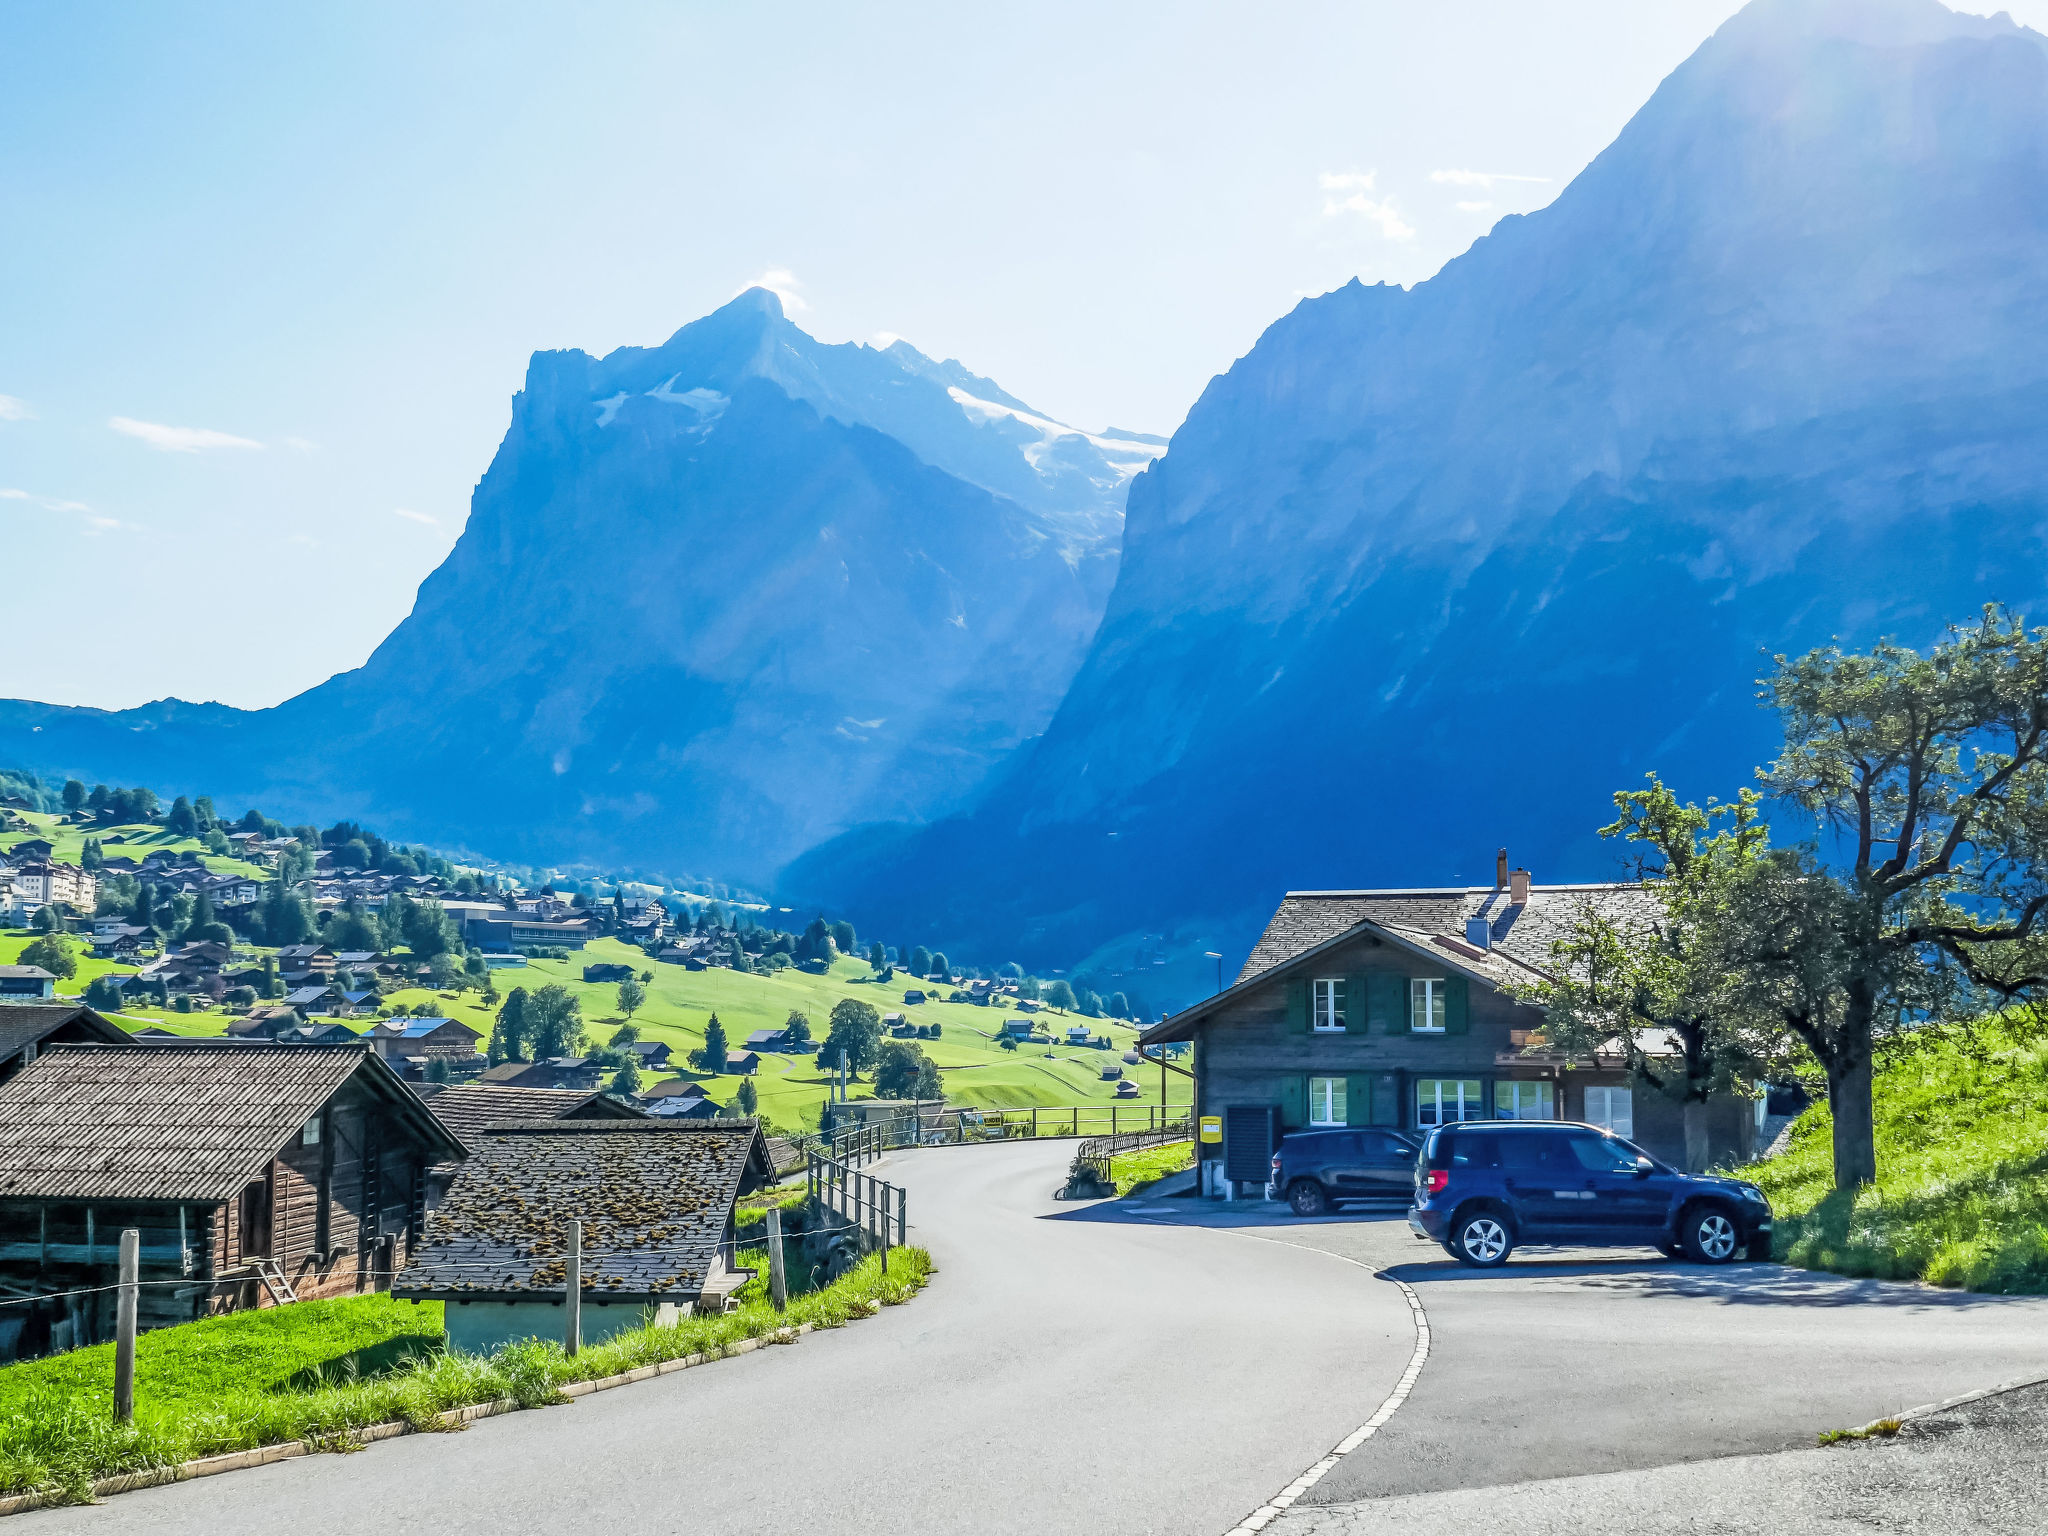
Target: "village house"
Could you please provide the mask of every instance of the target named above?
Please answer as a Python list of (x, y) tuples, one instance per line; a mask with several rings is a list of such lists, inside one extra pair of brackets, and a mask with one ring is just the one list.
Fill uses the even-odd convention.
[(587, 1057), (558, 1057), (535, 1063), (509, 1062), (486, 1068), (480, 1078), (484, 1082), (516, 1087), (570, 1089), (587, 1092), (598, 1089), (602, 1071), (601, 1067)]
[(446, 1194), (427, 1220), (424, 1238), (391, 1290), (402, 1299), (443, 1301), (450, 1347), (478, 1354), (523, 1337), (560, 1338), (563, 1331), (568, 1221), (582, 1221), (581, 1334), (586, 1343), (693, 1311), (716, 1313), (753, 1272), (736, 1267), (735, 1201), (774, 1180), (767, 1149), (754, 1120), (699, 1124), (644, 1121), (559, 1121), (481, 1130)]
[(54, 997), (55, 976), (47, 970), (33, 965), (0, 965), (0, 1003), (6, 1004), (44, 1001)]
[(324, 945), (301, 944), (279, 948), (275, 958), (278, 972), (288, 985), (300, 984), (309, 978), (317, 977), (321, 983), (331, 980), (336, 969), (336, 962), (333, 952)]
[(633, 1041), (626, 1048), (627, 1054), (633, 1057), (638, 1067), (644, 1071), (668, 1071), (673, 1048), (664, 1041)]
[(474, 1076), (484, 1068), (484, 1059), (476, 1049), (482, 1033), (452, 1018), (394, 1018), (374, 1025), (366, 1032), (378, 1053), (405, 1079), (423, 1077), (428, 1062), (443, 1061), (455, 1075)]
[(220, 1311), (385, 1288), (419, 1235), (428, 1167), (464, 1156), (465, 1149), (365, 1045), (296, 1046), (181, 1039), (150, 1044), (51, 1044), (0, 1087), (0, 1290), (52, 1298), (0, 1318), (0, 1360), (56, 1351), (112, 1337), (119, 1233), (129, 1226), (141, 1232), (140, 1326), (161, 1327)]
[(23, 846), (17, 846), (12, 866), (13, 896), (16, 906), (37, 908), (56, 903), (79, 913), (91, 913), (97, 904), (97, 876), (76, 866), (48, 861), (47, 855), (22, 860)]
[(34, 1062), (41, 1049), (53, 1044), (82, 1043), (121, 1045), (131, 1042), (127, 1033), (92, 1009), (68, 1000), (18, 1002), (0, 1011), (0, 1083)]
[(534, 1122), (608, 1120), (644, 1120), (643, 1110), (596, 1092), (506, 1086), (502, 1084), (477, 1082), (445, 1085), (423, 1083), (412, 1086), (434, 1115), (467, 1145), (487, 1128)]
[[(1638, 883), (1537, 887), (1501, 855), (1491, 887), (1293, 892), (1284, 898), (1232, 986), (1143, 1032), (1140, 1048), (1193, 1042), (1196, 1116), (1218, 1121), (1202, 1131), (1201, 1159), (1216, 1166), (1206, 1178), (1263, 1185), (1278, 1137), (1292, 1130), (1330, 1126), (1379, 1126), (1416, 1132), (1471, 1119), (1563, 1119), (1594, 1124), (1628, 1137), (1657, 1157), (1685, 1166), (1681, 1106), (1655, 1090), (1632, 1084), (1617, 1055), (1573, 1063), (1542, 1049), (1543, 1011), (1516, 998), (1513, 988), (1540, 979), (1552, 963), (1551, 946), (1587, 906), (1639, 914), (1652, 899)], [(1738, 1161), (1754, 1149), (1755, 1104), (1731, 1093), (1709, 1105), (1710, 1162)]]

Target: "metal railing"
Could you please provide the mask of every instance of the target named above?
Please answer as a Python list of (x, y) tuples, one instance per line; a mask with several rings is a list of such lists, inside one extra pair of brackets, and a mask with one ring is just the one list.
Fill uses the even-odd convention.
[(1113, 1184), (1112, 1164), (1115, 1157), (1155, 1147), (1190, 1140), (1190, 1127), (1184, 1117), (1177, 1125), (1162, 1129), (1133, 1130), (1085, 1140), (1076, 1150), (1076, 1166), (1085, 1166), (1093, 1172), (1099, 1182), (1106, 1185)]

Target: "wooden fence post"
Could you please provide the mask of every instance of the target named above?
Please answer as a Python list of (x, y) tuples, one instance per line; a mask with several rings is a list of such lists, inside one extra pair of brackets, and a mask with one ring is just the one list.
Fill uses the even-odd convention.
[(565, 1322), (564, 1341), (565, 1353), (572, 1358), (580, 1352), (582, 1221), (572, 1218), (567, 1225), (567, 1252), (565, 1258)]
[(767, 1213), (767, 1244), (769, 1259), (771, 1300), (775, 1310), (780, 1313), (786, 1310), (787, 1294), (780, 1212), (780, 1207), (771, 1207)]
[(134, 1411), (134, 1370), (137, 1324), (137, 1301), (139, 1285), (139, 1229), (129, 1228), (121, 1232), (118, 1251), (117, 1331), (114, 1382), (114, 1416), (117, 1423), (132, 1424)]

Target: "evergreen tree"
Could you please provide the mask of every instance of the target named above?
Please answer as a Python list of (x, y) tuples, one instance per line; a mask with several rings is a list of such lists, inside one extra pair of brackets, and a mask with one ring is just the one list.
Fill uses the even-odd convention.
[(714, 1074), (723, 1074), (728, 1066), (729, 1044), (725, 1028), (714, 1012), (708, 1019), (705, 1029), (703, 1046), (689, 1058), (699, 1070)]
[(638, 1093), (643, 1085), (636, 1058), (629, 1056), (618, 1067), (610, 1082), (610, 1093), (628, 1098)]
[(527, 1061), (527, 1048), (530, 1036), (527, 1021), (528, 995), (524, 987), (514, 987), (500, 1010), (491, 1038), (489, 1050), (500, 1061)]
[(758, 1093), (751, 1078), (743, 1078), (735, 1102), (741, 1114), (750, 1117), (756, 1115), (758, 1110)]
[(886, 947), (879, 942), (873, 942), (869, 947), (867, 957), (868, 962), (874, 971), (879, 972), (887, 970)]

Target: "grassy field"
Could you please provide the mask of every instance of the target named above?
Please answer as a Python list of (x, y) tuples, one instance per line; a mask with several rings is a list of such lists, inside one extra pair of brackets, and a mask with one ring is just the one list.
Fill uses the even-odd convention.
[[(136, 1423), (126, 1428), (111, 1423), (109, 1365), (71, 1364), (102, 1349), (0, 1368), (0, 1494), (38, 1492), (66, 1502), (87, 1502), (94, 1478), (165, 1467), (188, 1459), (304, 1438), (325, 1449), (353, 1449), (352, 1431), (401, 1419), (422, 1428), (447, 1409), (509, 1398), (530, 1409), (559, 1403), (560, 1387), (698, 1353), (716, 1355), (785, 1326), (835, 1327), (909, 1299), (928, 1281), (931, 1263), (923, 1249), (893, 1249), (887, 1277), (872, 1255), (831, 1285), (791, 1299), (786, 1313), (777, 1315), (751, 1282), (737, 1311), (632, 1331), (587, 1347), (572, 1361), (555, 1342), (521, 1341), (483, 1357), (435, 1352), (383, 1373), (323, 1386), (285, 1385), (309, 1360), (290, 1341), (302, 1309), (329, 1307), (334, 1346), (377, 1328), (381, 1315), (396, 1310), (425, 1316), (430, 1308), (373, 1296), (239, 1314), (144, 1335), (138, 1342)], [(244, 1367), (209, 1360), (209, 1345)]]
[(1741, 1171), (1765, 1190), (1777, 1214), (1775, 1251), (1791, 1264), (1854, 1275), (1923, 1279), (1939, 1285), (2006, 1293), (2048, 1293), (2048, 1043), (2001, 1022), (1981, 1025), (1974, 1042), (1949, 1040), (1897, 1058), (1880, 1068), (1875, 1086), (1878, 1183), (1850, 1197), (1832, 1191), (1831, 1120), (1824, 1102), (1807, 1111), (1794, 1126), (1789, 1151)]
[(0, 833), (0, 852), (36, 837), (52, 842), (54, 861), (79, 865), (87, 836), (99, 839), (106, 857), (125, 856), (141, 860), (156, 852), (180, 853), (190, 849), (200, 851), (205, 868), (216, 874), (235, 874), (257, 879), (268, 879), (267, 871), (246, 861), (205, 852), (203, 843), (196, 839), (179, 837), (152, 823), (89, 828), (62, 824), (57, 816), (38, 813), (18, 812), (33, 830)]
[[(1122, 1104), (1138, 1113), (1160, 1102), (1159, 1068), (1120, 1060), (1138, 1034), (1132, 1026), (1045, 1011), (1036, 1016), (1061, 1043), (1003, 1051), (994, 1038), (1005, 1018), (1020, 1016), (1000, 1008), (940, 1002), (904, 1005), (906, 982), (877, 985), (866, 962), (841, 958), (826, 976), (809, 975), (793, 968), (760, 975), (659, 963), (619, 941), (601, 938), (565, 960), (540, 960), (494, 973), (498, 990), (561, 983), (579, 998), (593, 1044), (606, 1044), (621, 1022), (616, 984), (583, 983), (583, 966), (613, 961), (654, 973), (647, 1001), (632, 1019), (642, 1038), (671, 1045), (678, 1075), (703, 1081), (712, 1098), (726, 1104), (738, 1093), (739, 1077), (697, 1073), (683, 1066), (715, 1011), (734, 1050), (755, 1030), (781, 1027), (793, 1010), (807, 1014), (817, 1039), (825, 1035), (832, 1006), (844, 997), (859, 997), (883, 1012), (900, 1012), (916, 1023), (942, 1025), (941, 1039), (915, 1041), (940, 1067), (950, 1101), (990, 1109)], [(781, 1127), (815, 1126), (829, 1083), (814, 1055), (765, 1053), (754, 1081), (762, 1112)], [(489, 1035), (494, 1013), (475, 991), (453, 994), (414, 988), (394, 992), (388, 1000), (416, 1011), (422, 1002)], [(153, 1023), (193, 1037), (221, 1034), (236, 1010), (184, 1013), (152, 1007), (117, 1018), (133, 1028)], [(59, 984), (59, 993), (77, 997), (97, 974), (133, 968), (81, 957), (77, 977)], [(1078, 1023), (1114, 1040), (1109, 1050), (1064, 1045), (1065, 1030)], [(1116, 1100), (1116, 1082), (1100, 1076), (1104, 1067), (1119, 1067), (1144, 1090), (1136, 1100)], [(1168, 1104), (1185, 1110), (1190, 1101), (1188, 1079), (1167, 1073)], [(10, 962), (35, 935), (0, 934), (0, 963)], [(872, 1091), (866, 1082), (855, 1085), (855, 1098)]]

